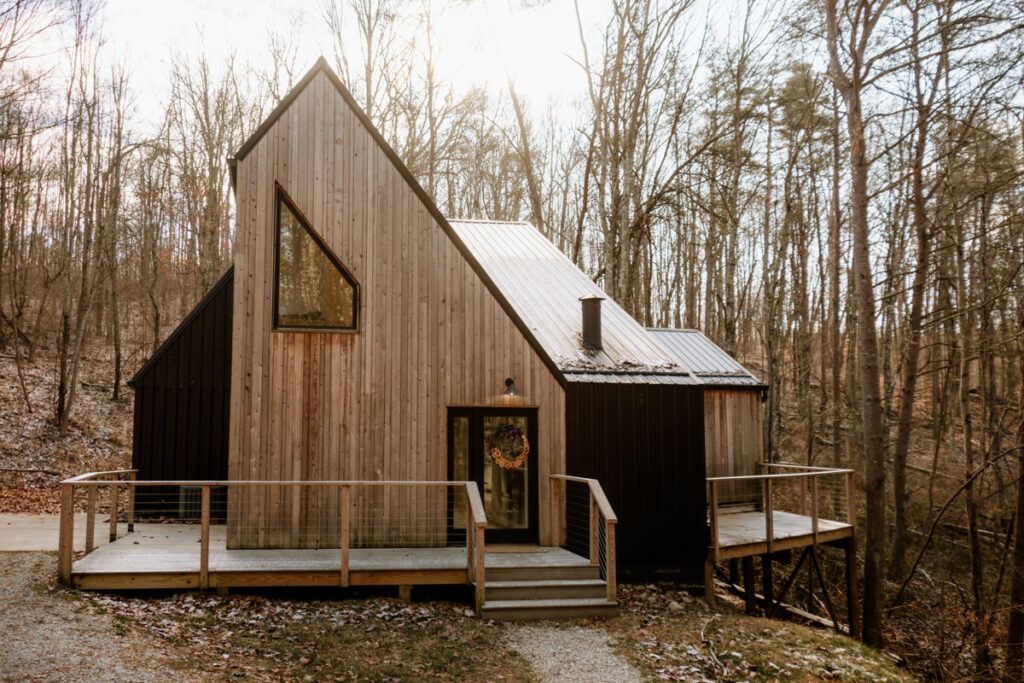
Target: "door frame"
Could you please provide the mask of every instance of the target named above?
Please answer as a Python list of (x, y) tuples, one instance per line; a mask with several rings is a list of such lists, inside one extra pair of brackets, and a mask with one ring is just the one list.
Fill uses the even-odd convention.
[[(482, 501), (484, 497), (483, 465), (484, 461), (483, 418), (497, 416), (527, 417), (527, 433), (531, 448), (527, 457), (528, 523), (526, 529), (499, 529), (487, 527), (485, 533), (485, 543), (539, 544), (539, 494), (538, 479), (539, 457), (537, 423), (538, 407), (474, 406), (448, 406), (446, 415), (447, 471), (449, 481), (454, 481), (454, 439), (453, 418), (466, 417), (469, 421), (469, 450), (467, 454), (467, 479), (476, 482)], [(449, 538), (464, 531), (453, 527), (453, 490), (449, 488), (448, 518), (447, 523)]]

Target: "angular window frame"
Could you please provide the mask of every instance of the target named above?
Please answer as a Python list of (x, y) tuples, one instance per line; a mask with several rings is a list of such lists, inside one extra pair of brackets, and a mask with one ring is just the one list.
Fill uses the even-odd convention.
[[(316, 231), (288, 194), (280, 184), (275, 181), (274, 224), (275, 237), (274, 244), (273, 317), (273, 330), (285, 332), (359, 333), (360, 317), (360, 286), (356, 279)], [(307, 234), (316, 244), (353, 290), (353, 307), (352, 326), (307, 326), (283, 325), (279, 324), (280, 250), (282, 204), (286, 205), (296, 218)]]

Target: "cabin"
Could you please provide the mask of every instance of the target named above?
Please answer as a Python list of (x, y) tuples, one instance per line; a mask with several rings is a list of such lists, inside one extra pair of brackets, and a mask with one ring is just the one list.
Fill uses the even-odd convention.
[(708, 476), (753, 476), (761, 455), (759, 382), (699, 332), (646, 330), (529, 223), (447, 219), (358, 106), (323, 58), (296, 85), (231, 160), (237, 215), (232, 267), (135, 375), (133, 469), (91, 474), (63, 482), (68, 512), (83, 494), (92, 520), (98, 497), (124, 512), (110, 517), (111, 544), (93, 549), (94, 520), (86, 528), (86, 556), (72, 559), (74, 525), (63, 517), (60, 572), (65, 581), (84, 588), (395, 585), (405, 595), (417, 584), (466, 584), (481, 615), (517, 618), (615, 613), (617, 580), (670, 579), (699, 591), (708, 589), (715, 514), (709, 526)]

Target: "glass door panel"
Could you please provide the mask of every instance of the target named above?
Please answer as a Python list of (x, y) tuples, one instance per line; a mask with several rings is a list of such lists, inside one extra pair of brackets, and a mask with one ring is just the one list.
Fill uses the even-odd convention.
[[(487, 520), (485, 533), (486, 543), (536, 543), (538, 522), (537, 475), (537, 412), (534, 408), (451, 407), (448, 412), (448, 479), (455, 481), (471, 481), (477, 483)], [(449, 542), (458, 545), (463, 543), (468, 516), (464, 492), (452, 488), (449, 495)]]
[(529, 490), (530, 446), (526, 416), (485, 416), (483, 422), (483, 501), (489, 527), (500, 529), (528, 529), (530, 525), (529, 512)]

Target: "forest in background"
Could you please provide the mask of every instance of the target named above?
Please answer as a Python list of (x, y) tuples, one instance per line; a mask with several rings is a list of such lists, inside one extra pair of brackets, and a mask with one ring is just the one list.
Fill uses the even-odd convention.
[[(334, 49), (327, 57), (377, 127), (447, 216), (531, 221), (643, 325), (698, 328), (758, 372), (768, 386), (766, 440), (769, 459), (856, 467), (861, 475), (861, 504), (865, 640), (901, 653), (916, 672), (932, 678), (1020, 678), (1024, 618), (1024, 407), (1024, 6), (1003, 0), (828, 0), (798, 4), (760, 0), (740, 1), (727, 31), (694, 1), (608, 0), (598, 31), (589, 1), (575, 5), (586, 92), (571, 102), (532, 102), (511, 77), (504, 88), (456, 88), (441, 67), (445, 41), (434, 19), (472, 0), (321, 0), (310, 10)], [(127, 63), (114, 59), (103, 39), (100, 0), (4, 0), (0, 5), (0, 353), (12, 358), (18, 401), (51, 419), (58, 434), (77, 418), (84, 353), (107, 359), (111, 400), (123, 399), (126, 380), (229, 266), (234, 211), (227, 160), (310, 65), (299, 62), (301, 36), (284, 29), (265, 36), (268, 62), (258, 65), (185, 53), (171, 55), (166, 113), (155, 127), (136, 121), (137, 84)], [(31, 394), (40, 366), (55, 390), (44, 398)]]

